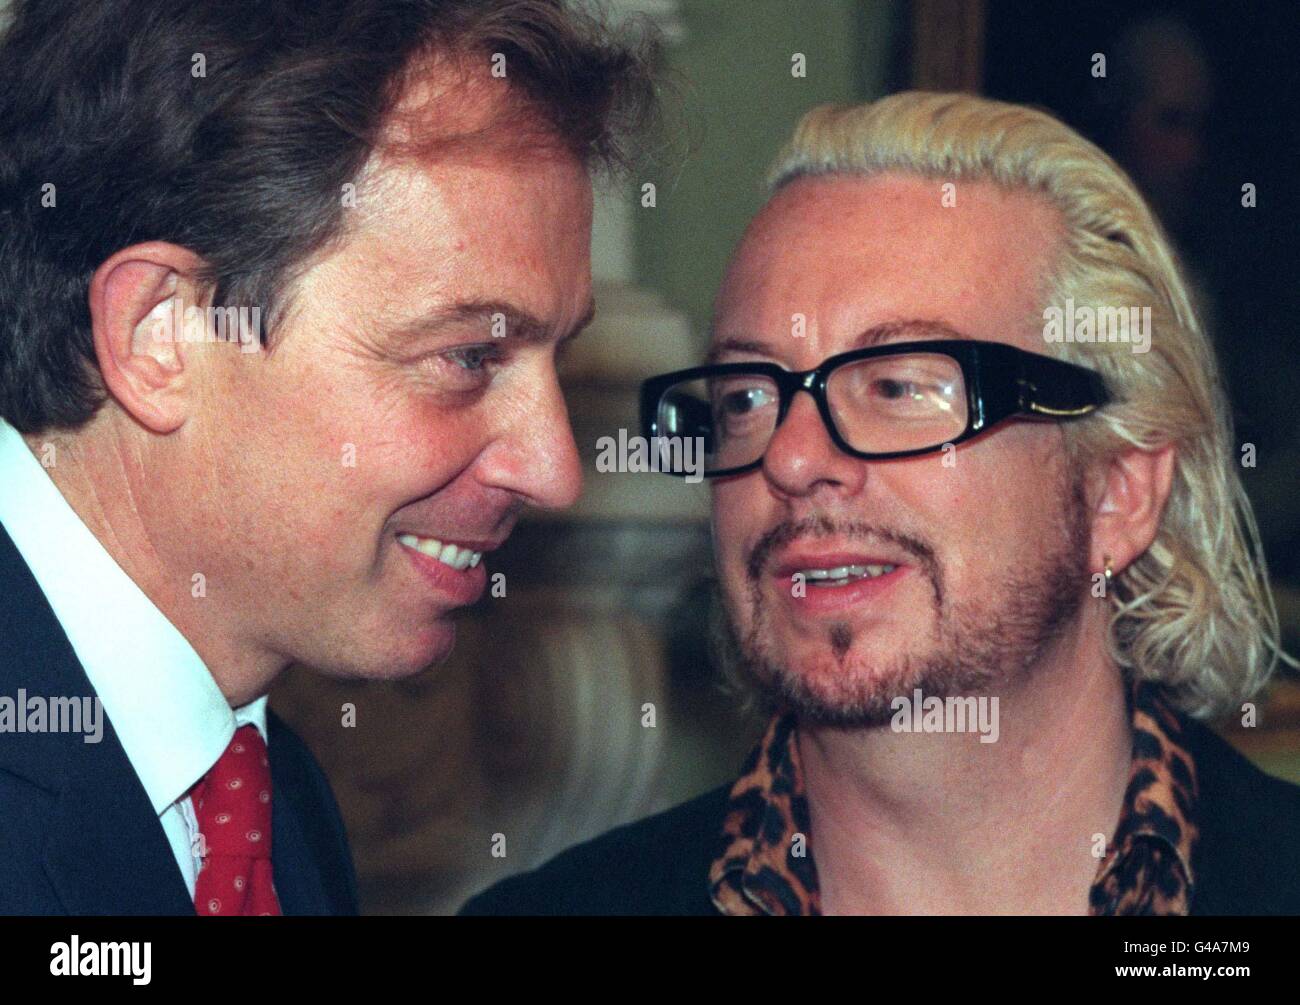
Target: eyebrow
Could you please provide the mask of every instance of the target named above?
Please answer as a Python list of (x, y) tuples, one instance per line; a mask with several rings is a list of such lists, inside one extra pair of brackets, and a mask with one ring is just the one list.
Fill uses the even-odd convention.
[[(505, 301), (485, 300), (470, 300), (440, 307), (416, 320), (399, 327), (398, 337), (414, 337), (434, 330), (457, 325), (482, 325), (486, 334), (490, 335), (492, 325), (499, 319), (503, 322), (507, 336), (522, 339), (528, 342), (543, 342), (552, 338), (553, 328), (528, 311)], [(582, 317), (556, 341), (565, 343), (576, 337), (591, 323), (595, 315), (595, 304), (593, 299), (588, 304)]]
[[(965, 340), (971, 337), (943, 321), (935, 319), (905, 319), (880, 323), (862, 331), (844, 351), (860, 348), (865, 348), (902, 337), (909, 340), (950, 339)], [(706, 363), (711, 365), (722, 361), (723, 357), (733, 354), (744, 353), (764, 356), (775, 359), (778, 355), (772, 343), (741, 337), (727, 337), (715, 341), (706, 355)]]

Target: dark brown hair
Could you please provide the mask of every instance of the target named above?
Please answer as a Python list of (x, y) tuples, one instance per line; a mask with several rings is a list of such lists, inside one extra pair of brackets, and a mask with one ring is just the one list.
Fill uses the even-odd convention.
[(190, 248), (206, 263), (199, 279), (219, 306), (260, 305), (272, 331), (294, 268), (343, 230), (343, 185), (358, 179), (403, 91), (409, 70), (423, 58), (448, 56), (463, 63), (481, 58), (485, 77), (496, 54), (503, 60), (517, 126), (526, 120), (529, 134), (562, 144), (594, 169), (625, 166), (632, 138), (653, 109), (649, 35), (636, 44), (615, 37), (596, 18), (554, 0), (14, 0), (13, 21), (0, 41), (0, 415), (24, 433), (79, 426), (93, 417), (105, 397), (95, 360), (86, 295), (95, 268), (118, 249), (158, 239)]

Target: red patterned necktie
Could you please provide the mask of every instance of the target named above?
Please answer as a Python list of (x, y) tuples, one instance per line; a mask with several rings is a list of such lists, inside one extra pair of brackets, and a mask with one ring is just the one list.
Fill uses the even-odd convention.
[(195, 912), (201, 916), (226, 915), (281, 915), (281, 911), (274, 888), (271, 858), (271, 781), (267, 748), (255, 726), (248, 724), (238, 729), (227, 748), (209, 772), (192, 788), (191, 795), (199, 826), (203, 857), (195, 888)]

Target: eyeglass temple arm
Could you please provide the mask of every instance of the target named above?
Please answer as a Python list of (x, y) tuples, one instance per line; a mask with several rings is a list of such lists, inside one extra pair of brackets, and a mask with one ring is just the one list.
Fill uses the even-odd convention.
[(1087, 415), (1109, 402), (1111, 398), (1101, 374), (1064, 361), (1026, 354), (1018, 358), (1016, 382), (1019, 395), (1019, 406), (1022, 412), (1053, 418), (1066, 418)]

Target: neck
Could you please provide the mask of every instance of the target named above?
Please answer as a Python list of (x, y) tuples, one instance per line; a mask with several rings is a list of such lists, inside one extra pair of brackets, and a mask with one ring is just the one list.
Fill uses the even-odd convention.
[(1102, 646), (1104, 613), (1097, 604), (1081, 615), (1078, 630), (1018, 683), (999, 689), (1000, 730), (996, 742), (982, 744), (977, 733), (900, 733), (885, 727), (867, 730), (800, 729), (798, 743), (813, 826), (812, 841), (825, 913), (1011, 914), (1077, 914), (1087, 912), (1089, 889), (1100, 861), (1092, 854), (1097, 833), (1110, 840), (1118, 820), (1130, 771), (1132, 738), (1122, 678)]
[(202, 573), (202, 562), (186, 550), (201, 537), (186, 526), (184, 493), (172, 494), (157, 478), (149, 479), (147, 449), (130, 430), (123, 430), (109, 408), (103, 408), (90, 424), (69, 435), (53, 433), (23, 436), (30, 450), (39, 457), (46, 442), (56, 446), (56, 462), (46, 469), (61, 494), (117, 564), (193, 646), (231, 706), (236, 708), (264, 694), (287, 664), (240, 637), (233, 627), (229, 605), (196, 594), (195, 573)]

